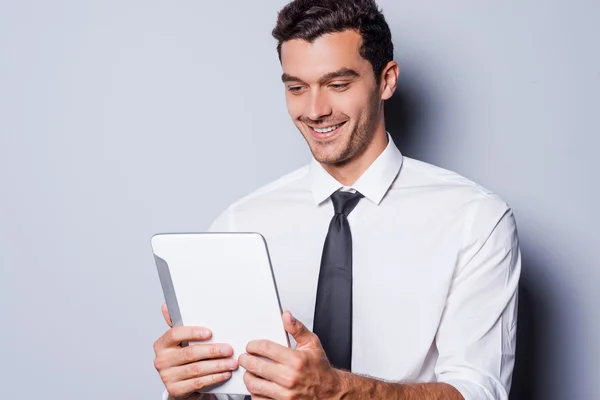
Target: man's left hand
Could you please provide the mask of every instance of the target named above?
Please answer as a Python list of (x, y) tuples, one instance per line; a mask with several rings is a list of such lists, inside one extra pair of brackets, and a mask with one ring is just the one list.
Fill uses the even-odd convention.
[(286, 311), (282, 316), (284, 326), (287, 332), (293, 336), (297, 344), (295, 349), (288, 348), (267, 340), (258, 340), (249, 342), (246, 349), (247, 353), (240, 355), (239, 360), (239, 365), (246, 369), (244, 381), (253, 399), (298, 399), (333, 398), (340, 389), (339, 371), (331, 367), (317, 336), (306, 328), (301, 322), (294, 319), (290, 313)]

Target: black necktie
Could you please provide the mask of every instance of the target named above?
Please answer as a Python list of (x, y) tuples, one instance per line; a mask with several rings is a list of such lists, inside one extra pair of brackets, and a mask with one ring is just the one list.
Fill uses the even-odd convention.
[(318, 283), (314, 318), (313, 331), (319, 338), (326, 354), (333, 367), (347, 370), (351, 370), (352, 345), (352, 237), (347, 217), (363, 196), (359, 193), (337, 191), (331, 195), (335, 213), (330, 223), (323, 250)]

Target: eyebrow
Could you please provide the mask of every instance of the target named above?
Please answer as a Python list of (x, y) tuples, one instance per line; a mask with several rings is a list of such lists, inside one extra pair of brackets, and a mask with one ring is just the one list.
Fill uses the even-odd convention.
[[(341, 68), (341, 69), (326, 74), (321, 77), (318, 81), (319, 84), (322, 84), (328, 81), (339, 78), (355, 78), (361, 76), (358, 72), (352, 69), (346, 68)], [(303, 82), (303, 80), (298, 77), (290, 75), (286, 73), (283, 73), (281, 78), (283, 83), (292, 82), (290, 81), (297, 82)]]

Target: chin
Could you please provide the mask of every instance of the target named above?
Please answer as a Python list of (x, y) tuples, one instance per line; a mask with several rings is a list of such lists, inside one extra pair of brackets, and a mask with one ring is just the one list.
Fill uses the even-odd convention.
[(323, 146), (317, 145), (316, 148), (311, 146), (311, 151), (315, 159), (322, 164), (333, 165), (339, 164), (346, 161), (344, 154), (347, 152), (343, 151), (346, 149), (330, 148), (323, 148)]
[[(320, 163), (330, 165), (340, 164), (346, 160), (350, 145), (350, 138), (347, 137), (348, 131), (344, 132), (343, 130), (329, 140), (317, 140), (309, 131), (305, 131), (304, 129), (311, 129), (302, 125), (302, 128), (299, 125), (298, 128), (303, 135), (307, 143), (314, 158)], [(341, 129), (347, 128), (346, 126)]]

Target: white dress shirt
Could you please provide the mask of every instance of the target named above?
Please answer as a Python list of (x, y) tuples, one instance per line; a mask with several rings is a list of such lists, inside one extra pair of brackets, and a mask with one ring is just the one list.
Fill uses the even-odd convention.
[[(348, 217), (353, 239), (353, 321), (352, 372), (390, 381), (429, 382), (445, 382), (455, 387), (466, 400), (508, 399), (515, 356), (517, 295), (521, 264), (516, 225), (511, 209), (499, 196), (456, 173), (403, 156), (388, 135), (389, 143), (385, 150), (351, 188), (365, 195)], [(312, 329), (322, 248), (334, 210), (329, 195), (343, 187), (314, 158), (311, 163), (261, 188), (227, 208), (212, 224), (210, 231), (259, 231), (266, 239), (283, 308)]]

